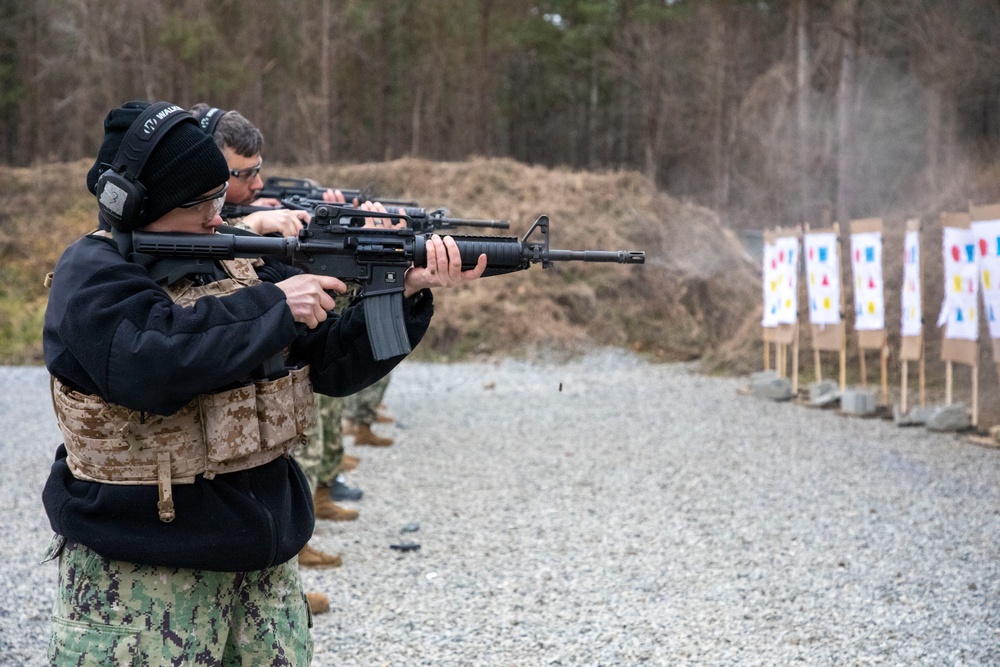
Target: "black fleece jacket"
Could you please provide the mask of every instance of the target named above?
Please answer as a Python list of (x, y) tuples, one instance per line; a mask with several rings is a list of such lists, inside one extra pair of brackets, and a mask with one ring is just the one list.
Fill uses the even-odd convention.
[[(69, 246), (56, 267), (46, 313), (43, 337), (46, 366), (52, 375), (71, 388), (131, 409), (163, 415), (171, 414), (200, 394), (245, 382), (256, 367), (288, 347), (290, 364), (309, 363), (315, 391), (337, 397), (352, 394), (387, 374), (403, 357), (376, 362), (369, 345), (362, 301), (305, 334), (296, 326), (281, 290), (273, 284), (299, 272), (282, 263), (267, 263), (256, 271), (264, 284), (239, 290), (230, 296), (201, 298), (193, 307), (177, 307), (140, 264), (124, 260), (112, 240), (88, 235)], [(143, 564), (239, 572), (273, 566), (293, 558), (307, 542), (313, 530), (312, 502), (306, 481), (295, 460), (282, 457), (262, 466), (205, 480), (200, 474), (194, 484), (173, 486), (176, 520), (167, 524), (158, 519), (156, 485), (114, 485), (77, 480), (67, 468), (65, 446), (60, 446), (43, 492), (43, 503), (54, 531), (109, 558)], [(426, 290), (415, 299), (404, 299), (404, 317), (411, 344), (415, 346), (425, 333), (433, 312), (432, 295)]]

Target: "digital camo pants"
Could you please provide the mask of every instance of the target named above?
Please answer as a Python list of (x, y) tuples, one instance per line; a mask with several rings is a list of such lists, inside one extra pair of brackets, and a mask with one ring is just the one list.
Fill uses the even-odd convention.
[(259, 571), (232, 573), (150, 566), (106, 559), (84, 546), (67, 542), (60, 553), (58, 590), (49, 648), (49, 664), (80, 666), (242, 666), (307, 666), (312, 658), (311, 616), (301, 589), (297, 564), (293, 561)]
[(382, 401), (390, 381), (391, 374), (385, 376), (373, 384), (357, 393), (345, 398), (344, 412), (347, 417), (355, 422), (370, 425), (376, 421), (377, 407)]
[(344, 452), (341, 420), (343, 415), (344, 403), (343, 398), (315, 394), (317, 415), (316, 424), (306, 435), (305, 443), (295, 450), (294, 456), (306, 477), (311, 491), (315, 493), (317, 485), (330, 485), (336, 477), (342, 461)]

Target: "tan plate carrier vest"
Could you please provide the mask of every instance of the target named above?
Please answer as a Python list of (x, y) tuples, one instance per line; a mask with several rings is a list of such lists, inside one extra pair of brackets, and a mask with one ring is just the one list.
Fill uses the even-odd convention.
[[(143, 413), (107, 402), (96, 396), (73, 391), (53, 377), (51, 382), (54, 411), (66, 443), (68, 468), (77, 479), (112, 484), (157, 484), (159, 489), (159, 518), (166, 523), (175, 518), (171, 484), (191, 484), (199, 473), (211, 480), (216, 474), (233, 472), (260, 466), (292, 451), (304, 438), (304, 433), (315, 424), (315, 407), (308, 365), (274, 381), (263, 381), (212, 394), (201, 394), (169, 417)], [(260, 282), (250, 260), (240, 259), (221, 262), (229, 278), (200, 287), (185, 279), (165, 289), (177, 305), (188, 307), (204, 296), (220, 297)]]

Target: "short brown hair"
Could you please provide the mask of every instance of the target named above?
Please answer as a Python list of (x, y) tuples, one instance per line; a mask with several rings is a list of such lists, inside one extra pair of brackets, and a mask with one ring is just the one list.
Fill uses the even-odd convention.
[[(228, 146), (236, 153), (244, 157), (253, 157), (261, 152), (263, 144), (263, 136), (259, 129), (237, 111), (223, 111), (212, 135), (221, 151)], [(204, 103), (198, 103), (189, 110), (198, 120), (214, 107)]]

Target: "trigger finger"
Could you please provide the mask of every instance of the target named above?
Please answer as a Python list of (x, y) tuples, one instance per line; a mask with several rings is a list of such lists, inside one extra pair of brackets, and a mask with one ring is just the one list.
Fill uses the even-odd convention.
[(320, 305), (324, 312), (330, 311), (334, 309), (336, 305), (336, 301), (334, 297), (329, 294), (324, 292)]

